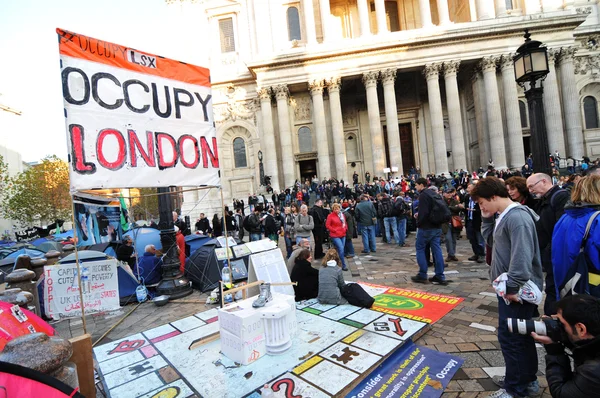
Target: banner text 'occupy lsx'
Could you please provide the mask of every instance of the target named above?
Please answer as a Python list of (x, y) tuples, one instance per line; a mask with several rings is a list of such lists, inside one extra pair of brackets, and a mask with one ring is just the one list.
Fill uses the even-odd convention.
[(69, 151), (71, 190), (107, 188), (220, 185), (218, 149), (212, 109), (212, 100), (209, 70), (63, 30), (57, 28), (61, 61), (61, 75)]

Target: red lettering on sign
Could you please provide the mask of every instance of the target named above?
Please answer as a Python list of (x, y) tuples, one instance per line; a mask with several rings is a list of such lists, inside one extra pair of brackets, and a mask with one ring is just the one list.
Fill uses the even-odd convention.
[(285, 394), (286, 398), (303, 398), (302, 395), (296, 395), (294, 394), (295, 384), (294, 380), (287, 378), (276, 381), (272, 386), (271, 389), (275, 392), (279, 392), (282, 386), (285, 386), (286, 388)]
[(69, 127), (69, 131), (72, 147), (71, 160), (74, 171), (81, 174), (92, 174), (96, 171), (96, 167), (94, 163), (88, 162), (85, 161), (84, 138), (84, 129), (82, 125), (72, 124)]
[[(158, 166), (160, 170), (176, 166), (177, 161), (179, 156), (175, 140), (172, 136), (166, 133), (157, 132), (155, 133), (156, 139), (157, 152), (158, 162)], [(172, 153), (171, 160), (167, 162), (165, 158), (166, 151), (170, 151)], [(166, 146), (169, 148), (165, 147), (165, 142), (168, 143)]]
[(109, 355), (116, 353), (130, 352), (135, 350), (141, 347), (145, 344), (145, 340), (125, 340), (121, 342), (114, 348), (114, 349), (109, 352)]
[(130, 162), (132, 167), (137, 167), (137, 159), (136, 148), (146, 164), (151, 167), (156, 167), (155, 155), (152, 149), (153, 145), (153, 136), (152, 132), (148, 131), (146, 132), (147, 146), (147, 151), (145, 151), (134, 130), (128, 130), (129, 145), (130, 151)]
[(394, 324), (395, 329), (394, 331), (397, 335), (402, 336), (407, 333), (406, 332), (406, 331), (402, 329), (401, 324), (401, 319), (399, 318), (388, 318), (388, 320)]
[(205, 137), (200, 137), (200, 141), (202, 152), (202, 159), (204, 168), (208, 168), (208, 158), (210, 157), (212, 167), (219, 168), (219, 162), (218, 155), (217, 142), (216, 138), (212, 137), (212, 142), (213, 150), (211, 151), (209, 144)]
[[(103, 129), (98, 136), (96, 147), (98, 162), (104, 167), (111, 170), (118, 170), (124, 165), (126, 157), (126, 145), (125, 140), (121, 132), (115, 129), (107, 128), (109, 129)], [(118, 145), (117, 158), (112, 162), (106, 159), (104, 152), (104, 142), (105, 138), (110, 135), (115, 137)]]
[[(178, 144), (181, 162), (184, 167), (193, 169), (197, 167), (200, 161), (200, 157), (197, 138), (187, 134), (181, 136), (178, 140)], [(194, 157), (193, 162), (190, 163), (186, 158), (185, 160), (185, 155), (186, 151), (184, 149), (184, 144), (186, 140), (191, 141), (191, 145), (193, 145), (193, 155)], [(190, 153), (189, 149), (187, 152)]]

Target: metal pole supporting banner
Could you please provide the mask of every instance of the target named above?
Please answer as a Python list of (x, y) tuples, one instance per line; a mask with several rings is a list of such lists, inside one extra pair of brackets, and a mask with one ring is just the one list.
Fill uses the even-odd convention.
[(87, 330), (85, 316), (85, 305), (83, 297), (82, 287), (81, 272), (80, 268), (78, 251), (77, 246), (78, 242), (77, 229), (77, 225), (75, 219), (75, 208), (74, 204), (73, 197), (71, 197), (72, 201), (72, 217), (73, 229), (74, 249), (77, 271), (79, 295), (80, 298), (81, 314), (83, 329), (84, 334), (87, 334)]

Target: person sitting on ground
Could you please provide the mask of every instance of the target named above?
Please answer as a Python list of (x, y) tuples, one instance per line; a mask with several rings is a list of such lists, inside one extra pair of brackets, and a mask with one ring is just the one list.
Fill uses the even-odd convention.
[(292, 275), (291, 274), (291, 273), (295, 264), (295, 261), (297, 257), (302, 251), (302, 250), (306, 249), (310, 250), (310, 241), (307, 239), (302, 239), (299, 244), (294, 246), (294, 249), (291, 254), (287, 261), (287, 266), (288, 274)]
[[(157, 284), (161, 279), (161, 270), (162, 260), (156, 256), (156, 249), (154, 245), (150, 244), (145, 246), (145, 250), (144, 255), (139, 258), (138, 263), (138, 270), (140, 279), (143, 279), (144, 285), (150, 285)], [(137, 278), (138, 274), (135, 271), (135, 275)]]
[(306, 249), (302, 249), (296, 258), (295, 263), (290, 276), (292, 282), (296, 282), (298, 283), (295, 287), (294, 285), (295, 297), (296, 302), (309, 299), (316, 298), (318, 294), (319, 278), (319, 271), (311, 266), (312, 259), (310, 250)]
[(337, 252), (337, 250), (332, 248), (328, 250), (323, 259), (322, 267), (319, 271), (318, 301), (322, 304), (332, 304), (336, 305), (347, 304), (347, 300), (342, 296), (341, 291), (345, 284), (341, 267), (341, 261)]

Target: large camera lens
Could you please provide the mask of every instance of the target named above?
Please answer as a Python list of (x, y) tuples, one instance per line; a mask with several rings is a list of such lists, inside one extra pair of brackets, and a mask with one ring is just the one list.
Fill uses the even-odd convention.
[(563, 341), (564, 335), (562, 323), (552, 318), (543, 318), (540, 321), (519, 319), (515, 318), (507, 318), (507, 324), (508, 328), (511, 333), (517, 333), (523, 335), (530, 335), (532, 331), (541, 336), (548, 336), (555, 342)]

